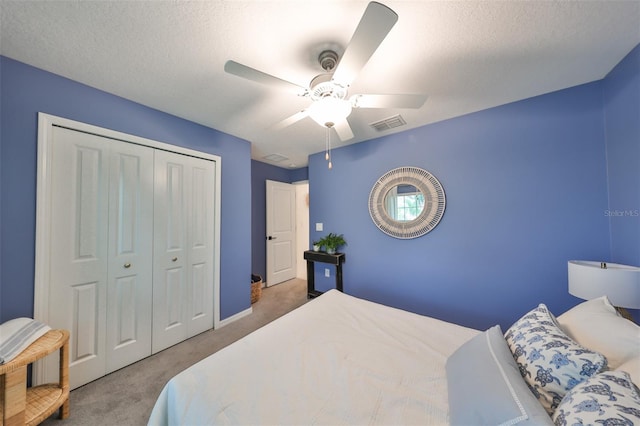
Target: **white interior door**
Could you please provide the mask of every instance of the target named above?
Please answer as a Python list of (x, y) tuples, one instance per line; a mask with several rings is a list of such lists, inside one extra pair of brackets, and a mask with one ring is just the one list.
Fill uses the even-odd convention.
[(53, 131), (52, 157), (51, 248), (51, 271), (48, 325), (70, 330), (70, 387), (75, 388), (151, 354), (151, 313), (152, 267), (150, 255), (152, 246), (152, 184), (153, 150), (143, 147), (73, 130), (55, 127)]
[(186, 311), (187, 307), (186, 275), (187, 231), (187, 196), (185, 192), (186, 166), (180, 157), (163, 151), (156, 151), (155, 156), (155, 175), (154, 184), (155, 188), (154, 215), (154, 257), (153, 324), (152, 352), (155, 353), (185, 339), (187, 335)]
[(153, 354), (198, 333), (213, 327), (213, 297), (214, 221), (213, 216), (215, 179), (215, 162), (158, 150), (155, 154), (154, 260), (153, 321)]
[(214, 299), (212, 281), (213, 281), (214, 237), (214, 205), (215, 183), (215, 162), (189, 157), (189, 175), (187, 181), (190, 194), (188, 230), (187, 240), (188, 246), (188, 265), (187, 276), (188, 288), (187, 307), (188, 317), (187, 336), (191, 337), (214, 327), (213, 311)]
[[(53, 130), (51, 184), (52, 191), (50, 223), (51, 231), (51, 261), (49, 289), (49, 313), (48, 324), (53, 328), (62, 328), (70, 331), (69, 358), (70, 387), (74, 388), (104, 375), (106, 367), (105, 344), (106, 330), (108, 247), (109, 148), (101, 137), (56, 127)], [(55, 379), (57, 372), (55, 368), (47, 368), (48, 373)]]
[(295, 185), (268, 180), (266, 180), (266, 252), (267, 286), (274, 285), (296, 277), (296, 208), (295, 204), (296, 196)]
[(107, 303), (106, 352), (107, 359), (106, 372), (111, 372), (130, 364), (151, 354), (152, 289), (153, 211), (153, 166), (154, 162), (153, 149), (138, 145), (110, 140), (109, 144), (111, 149), (109, 189), (109, 223)]

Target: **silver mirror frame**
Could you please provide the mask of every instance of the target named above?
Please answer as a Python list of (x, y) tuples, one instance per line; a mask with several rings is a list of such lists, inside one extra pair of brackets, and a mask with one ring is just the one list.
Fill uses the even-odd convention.
[[(410, 239), (419, 237), (428, 233), (437, 226), (444, 214), (446, 202), (444, 190), (438, 179), (429, 172), (420, 168), (407, 166), (391, 170), (378, 179), (373, 186), (369, 196), (369, 212), (373, 222), (384, 233), (397, 239)], [(396, 186), (402, 184), (414, 185), (423, 195), (425, 202), (423, 210), (415, 220), (405, 222), (394, 220), (385, 209), (385, 198), (388, 192)]]

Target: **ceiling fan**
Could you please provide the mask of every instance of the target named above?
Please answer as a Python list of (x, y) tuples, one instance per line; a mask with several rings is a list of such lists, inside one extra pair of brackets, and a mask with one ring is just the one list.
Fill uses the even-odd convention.
[(348, 97), (348, 90), (350, 85), (396, 23), (399, 16), (392, 10), (379, 2), (370, 2), (341, 58), (334, 50), (323, 50), (317, 59), (325, 72), (314, 77), (306, 88), (231, 60), (226, 62), (224, 68), (226, 72), (249, 80), (285, 90), (301, 96), (310, 98), (313, 102), (309, 107), (275, 124), (272, 128), (281, 129), (309, 116), (319, 124), (328, 128), (334, 128), (342, 142), (351, 139), (354, 135), (346, 118), (351, 112), (352, 108), (420, 108), (428, 96), (419, 94), (355, 94)]

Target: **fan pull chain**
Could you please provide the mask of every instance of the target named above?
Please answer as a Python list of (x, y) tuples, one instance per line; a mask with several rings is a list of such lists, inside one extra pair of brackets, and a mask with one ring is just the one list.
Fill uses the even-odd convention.
[(328, 161), (329, 161), (329, 152), (330, 132), (330, 127), (326, 126), (327, 131), (326, 129), (325, 146), (325, 160)]
[(328, 169), (330, 170), (332, 169), (331, 154), (331, 144), (330, 139), (331, 127), (333, 127), (333, 123), (329, 122), (325, 124), (327, 129), (326, 134), (326, 147), (325, 160), (328, 161)]

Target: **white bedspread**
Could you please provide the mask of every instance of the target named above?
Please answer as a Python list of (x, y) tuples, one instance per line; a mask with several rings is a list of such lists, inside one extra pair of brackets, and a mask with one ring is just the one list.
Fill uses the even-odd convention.
[(423, 425), (448, 424), (448, 405), (445, 363), (448, 356), (479, 331), (358, 299), (332, 290), (194, 365), (171, 379), (160, 394), (149, 420), (149, 425), (212, 425), (217, 424), (268, 425), (359, 425), (370, 424), (399, 425), (418, 424)]

